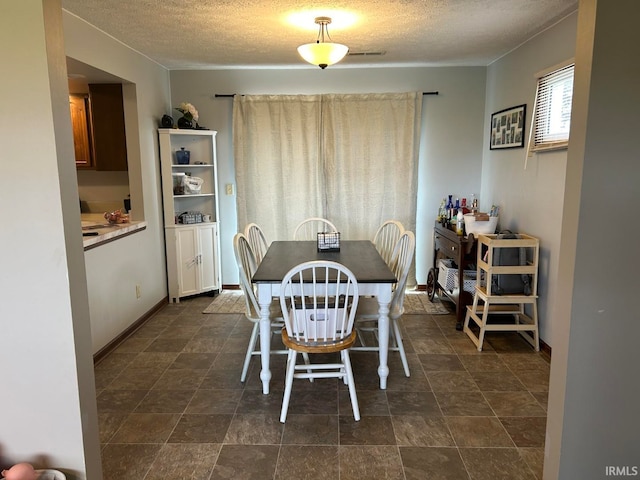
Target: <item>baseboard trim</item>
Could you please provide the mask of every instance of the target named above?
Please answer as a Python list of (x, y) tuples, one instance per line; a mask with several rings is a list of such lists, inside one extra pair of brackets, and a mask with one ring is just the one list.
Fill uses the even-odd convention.
[[(548, 360), (552, 359), (551, 358), (552, 352), (552, 347), (544, 342), (543, 340), (540, 340), (540, 351), (544, 353), (549, 357)], [(415, 288), (416, 291), (425, 291), (428, 289), (427, 288), (426, 284), (418, 284)]]
[(241, 285), (237, 284), (223, 285), (225, 284), (222, 285), (222, 290), (239, 290)]
[(110, 353), (112, 352), (123, 342), (145, 323), (149, 319), (168, 303), (168, 297), (165, 297), (131, 325), (124, 331), (101, 349), (93, 355), (94, 366), (98, 364), (102, 360)]
[(549, 358), (546, 360), (551, 361), (552, 349), (553, 348), (544, 342), (545, 341), (540, 340), (540, 351), (545, 354)]

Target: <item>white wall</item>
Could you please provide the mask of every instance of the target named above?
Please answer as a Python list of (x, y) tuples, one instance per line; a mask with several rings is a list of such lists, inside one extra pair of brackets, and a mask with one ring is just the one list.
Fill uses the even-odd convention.
[[(65, 12), (63, 17), (66, 55), (122, 79), (125, 108), (129, 170), (129, 184), (134, 219), (148, 221), (147, 230), (88, 251), (85, 255), (92, 335), (93, 353), (97, 352), (138, 319), (150, 310), (167, 295), (164, 238), (161, 215), (160, 178), (157, 132), (160, 117), (169, 107), (169, 78), (168, 71), (95, 29), (82, 20)], [(136, 298), (136, 285), (141, 285), (141, 299)]]
[[(3, 300), (0, 304), (4, 347), (1, 352), (3, 394), (0, 415), (0, 448), (4, 462), (32, 461), (39, 467), (52, 466), (68, 471), (76, 478), (101, 479), (92, 355), (167, 296), (163, 238), (160, 220), (159, 174), (156, 133), (157, 120), (169, 106), (169, 77), (167, 71), (74, 17), (62, 12), (59, 0), (2, 3), (0, 36), (3, 63), (11, 66), (12, 74), (3, 77), (0, 136), (7, 161), (0, 162), (0, 189), (3, 205), (20, 205), (20, 212), (2, 232), (3, 267), (0, 282)], [(65, 54), (130, 81), (125, 87), (125, 109), (132, 121), (127, 127), (133, 204), (143, 209), (148, 230), (84, 253), (82, 244), (77, 182), (69, 111)], [(142, 299), (135, 299), (135, 284), (142, 284)]]
[(2, 389), (0, 416), (0, 450), (3, 467), (22, 461), (33, 462), (38, 467), (60, 468), (72, 474), (69, 478), (101, 479), (99, 444), (85, 274), (79, 219), (73, 143), (70, 120), (60, 1), (3, 2), (0, 8), (0, 50), (5, 68), (0, 91), (0, 138), (3, 148), (0, 170), (0, 202), (10, 208), (11, 222), (5, 222), (0, 239), (2, 272), (0, 276), (0, 328), (2, 335), (0, 354), (0, 382)]
[(124, 208), (124, 200), (130, 193), (128, 175), (128, 171), (111, 171), (77, 170), (79, 199), (80, 198), (82, 202), (82, 213), (101, 213)]
[(638, 477), (640, 473), (638, 438), (640, 392), (638, 385), (640, 318), (637, 305), (639, 260), (635, 250), (640, 232), (639, 222), (630, 222), (608, 228), (607, 219), (616, 219), (615, 208), (622, 205), (633, 212), (640, 201), (640, 146), (638, 142), (640, 93), (640, 31), (636, 23), (640, 15), (640, 4), (635, 0), (620, 0), (613, 2), (581, 0), (579, 15), (571, 135), (569, 148), (560, 272), (562, 295), (554, 312), (561, 323), (563, 336), (554, 352), (551, 372), (547, 437), (545, 449), (545, 479), (557, 478), (593, 480), (614, 477), (607, 474), (607, 467), (618, 468), (616, 476)]
[[(536, 73), (570, 59), (574, 57), (577, 13), (570, 16), (494, 63), (488, 68), (482, 172), (482, 183), (480, 203), (483, 211), (494, 204), (501, 208), (499, 228), (525, 233), (540, 238), (539, 296), (538, 304), (541, 337), (551, 348), (555, 345), (554, 324), (551, 313), (556, 300), (559, 246), (560, 247), (567, 150), (537, 154), (526, 160), (526, 149), (536, 89)], [(489, 125), (491, 113), (522, 104), (527, 104), (527, 111), (525, 149), (489, 150)]]
[[(312, 67), (283, 70), (264, 69), (171, 71), (171, 96), (173, 108), (182, 102), (192, 102), (199, 111), (201, 125), (218, 131), (218, 173), (221, 193), (225, 191), (224, 184), (236, 184), (232, 146), (232, 98), (214, 98), (214, 94), (292, 94), (398, 92), (409, 91), (439, 91), (438, 96), (425, 96), (423, 100), (423, 119), (419, 173), (418, 211), (416, 226), (417, 243), (416, 254), (416, 275), (419, 284), (425, 284), (427, 273), (433, 262), (432, 230), (440, 201), (447, 194), (463, 197), (479, 193), (481, 168), (486, 68), (482, 67), (353, 69), (334, 66), (324, 70)], [(221, 223), (222, 271), (223, 284), (238, 284), (238, 276), (232, 249), (232, 237), (238, 230), (235, 197), (223, 195), (220, 199)], [(176, 120), (179, 112), (167, 110)]]

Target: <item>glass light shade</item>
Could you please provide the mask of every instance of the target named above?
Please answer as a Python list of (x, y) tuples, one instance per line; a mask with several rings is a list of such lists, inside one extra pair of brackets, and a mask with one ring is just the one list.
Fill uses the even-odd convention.
[(349, 50), (347, 46), (340, 44), (328, 42), (323, 42), (321, 43), (311, 43), (302, 45), (297, 48), (298, 52), (303, 59), (311, 64), (319, 66), (323, 69), (338, 62), (344, 58)]

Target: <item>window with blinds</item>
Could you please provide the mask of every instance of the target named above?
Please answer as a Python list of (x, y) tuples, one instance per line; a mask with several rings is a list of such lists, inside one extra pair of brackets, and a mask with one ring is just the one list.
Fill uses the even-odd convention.
[(573, 86), (574, 72), (574, 64), (570, 64), (539, 77), (538, 81), (534, 117), (532, 151), (566, 148), (568, 144), (570, 127)]

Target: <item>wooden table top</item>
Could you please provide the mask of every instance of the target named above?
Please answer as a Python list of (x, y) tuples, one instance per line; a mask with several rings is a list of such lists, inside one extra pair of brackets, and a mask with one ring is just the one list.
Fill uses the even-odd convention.
[(253, 283), (279, 283), (290, 269), (303, 262), (314, 260), (328, 260), (338, 262), (352, 271), (359, 283), (393, 283), (397, 281), (394, 275), (382, 258), (371, 241), (365, 240), (340, 240), (340, 252), (317, 252), (317, 241), (273, 241), (252, 279)]

